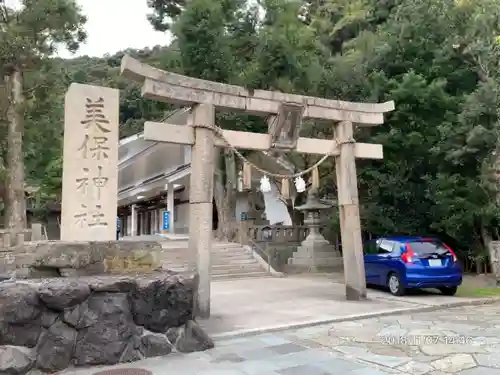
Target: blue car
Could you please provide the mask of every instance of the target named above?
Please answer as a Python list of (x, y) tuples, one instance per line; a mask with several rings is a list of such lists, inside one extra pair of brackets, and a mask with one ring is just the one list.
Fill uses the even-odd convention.
[(462, 282), (462, 270), (457, 261), (456, 255), (452, 249), (437, 238), (415, 237), (385, 237), (369, 241), (364, 246), (364, 259), (366, 279), (367, 284), (387, 287), (392, 294), (398, 296), (404, 295), (406, 290), (412, 288), (436, 288), (446, 295), (453, 296)]

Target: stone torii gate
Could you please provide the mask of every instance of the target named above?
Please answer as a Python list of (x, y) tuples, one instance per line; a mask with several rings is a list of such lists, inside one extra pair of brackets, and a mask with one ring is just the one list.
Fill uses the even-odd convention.
[[(214, 146), (265, 151), (276, 150), (322, 155), (333, 155), (336, 160), (336, 171), (346, 292), (346, 300), (362, 300), (366, 298), (366, 287), (359, 210), (358, 193), (355, 158), (383, 159), (382, 145), (361, 143), (356, 143), (353, 138), (353, 122), (362, 126), (374, 126), (384, 123), (384, 113), (394, 110), (394, 101), (374, 104), (349, 102), (260, 90), (249, 91), (243, 87), (193, 78), (157, 69), (124, 55), (121, 66), (122, 75), (142, 84), (142, 94), (144, 98), (171, 103), (193, 106), (187, 126), (146, 121), (144, 128), (144, 139), (153, 141), (187, 145), (192, 146), (190, 188), (189, 231), (189, 255), (192, 262), (196, 258), (196, 269), (199, 279), (199, 284), (196, 300), (198, 314), (202, 317), (210, 317), (211, 248), (212, 234), (212, 206), (214, 159)], [(277, 124), (270, 125), (268, 134), (222, 130), (215, 131), (215, 109), (245, 112), (265, 116), (276, 116)], [(337, 140), (328, 140), (298, 137), (298, 126), (290, 126), (290, 115), (298, 117), (299, 124), (301, 117), (337, 121), (335, 132)], [(283, 142), (284, 129), (288, 126), (286, 133), (290, 136)]]

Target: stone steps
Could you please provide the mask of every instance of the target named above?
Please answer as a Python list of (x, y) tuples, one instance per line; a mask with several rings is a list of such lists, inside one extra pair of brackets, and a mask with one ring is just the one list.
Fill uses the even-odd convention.
[[(211, 253), (212, 273), (212, 278), (215, 280), (222, 279), (254, 277), (261, 277), (269, 275), (266, 269), (253, 257), (252, 253), (239, 244), (233, 243), (217, 243), (213, 245)], [(188, 254), (187, 243), (182, 244), (185, 246), (174, 246), (170, 243), (163, 245), (162, 258), (163, 268), (170, 269), (174, 271), (183, 272), (188, 270)]]
[[(212, 254), (211, 259), (213, 264), (239, 263), (243, 263), (256, 262), (252, 255), (241, 255), (241, 254), (229, 256), (218, 256)], [(162, 259), (167, 262), (174, 263), (178, 262), (183, 263), (188, 261), (188, 255), (172, 255), (174, 254), (162, 253)]]
[[(212, 269), (212, 280), (227, 279), (238, 278), (257, 277), (261, 277), (270, 276), (268, 272), (264, 271), (262, 267), (249, 269), (245, 268), (237, 268), (225, 270), (218, 270)], [(183, 273), (188, 271), (186, 267), (167, 267), (168, 269), (176, 272)]]
[[(230, 264), (212, 264), (212, 273), (229, 271), (252, 270), (265, 270), (259, 263), (255, 262), (246, 262), (248, 263)], [(172, 269), (176, 268), (183, 269), (188, 269), (188, 262), (182, 263), (172, 263), (165, 261), (163, 265), (164, 268)]]
[[(212, 253), (217, 254), (227, 254), (227, 253), (243, 251), (246, 252), (241, 246), (242, 245), (238, 246), (231, 245), (233, 246), (223, 247), (212, 247)], [(162, 246), (164, 252), (165, 251), (166, 251), (170, 253), (178, 253), (182, 254), (188, 251), (187, 245), (186, 247), (172, 247)]]
[(239, 273), (220, 275), (212, 275), (212, 280), (215, 281), (219, 280), (236, 279), (244, 278), (263, 277), (270, 277), (270, 276), (267, 272), (261, 271), (263, 272), (257, 272)]
[(213, 272), (218, 271), (237, 269), (255, 269), (262, 270), (262, 267), (259, 263), (255, 262), (250, 262), (246, 263), (228, 264), (214, 264), (212, 267)]

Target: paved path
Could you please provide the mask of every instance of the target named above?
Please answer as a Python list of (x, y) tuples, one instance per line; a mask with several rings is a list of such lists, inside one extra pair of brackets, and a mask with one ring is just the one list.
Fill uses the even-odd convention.
[[(345, 300), (345, 288), (342, 274), (328, 274), (322, 275), (306, 274), (301, 276), (290, 276), (282, 278), (270, 277), (239, 279), (219, 280), (211, 283), (211, 316), (209, 320), (200, 322), (209, 334), (216, 337), (266, 330), (321, 321), (331, 321), (366, 314), (411, 310), (416, 308), (438, 306), (465, 300), (457, 297), (447, 297), (440, 294), (425, 293), (401, 297), (395, 297), (386, 292), (370, 289), (368, 293), (368, 301), (350, 302)], [(170, 247), (188, 246), (186, 241), (162, 241), (162, 246), (166, 249)], [(155, 238), (155, 236), (140, 236), (147, 239)]]
[[(215, 349), (204, 352), (185, 355), (170, 355), (166, 357), (146, 360), (133, 364), (118, 366), (149, 369), (155, 375), (363, 375), (385, 375), (389, 374), (412, 375), (500, 375), (500, 304), (471, 307), (466, 307), (409, 315), (367, 319), (354, 322), (345, 322), (287, 331), (218, 341)], [(87, 375), (97, 371), (93, 369), (67, 372), (67, 374)]]
[(464, 298), (444, 296), (438, 293), (422, 293), (410, 295), (403, 297), (395, 297), (384, 291), (368, 289), (368, 301), (356, 302), (345, 300), (345, 288), (341, 274), (339, 280), (320, 276), (308, 275), (302, 276), (279, 278), (270, 277), (227, 280), (213, 282), (211, 286), (211, 319), (200, 322), (210, 335), (217, 337), (231, 335), (243, 332), (253, 332), (293, 325), (305, 324), (316, 321), (331, 321), (341, 319), (346, 319), (365, 314), (381, 313), (396, 311), (405, 311), (420, 308), (436, 306), (468, 300)]

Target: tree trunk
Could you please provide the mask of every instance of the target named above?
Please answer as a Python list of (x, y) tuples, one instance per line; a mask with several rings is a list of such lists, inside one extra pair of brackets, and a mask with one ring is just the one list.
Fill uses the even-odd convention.
[(4, 124), (0, 116), (0, 228), (4, 228), (5, 207), (6, 197), (6, 169), (4, 161), (6, 160), (5, 154), (6, 150), (6, 131), (4, 132), (5, 129), (3, 128)]
[(0, 176), (0, 229), (4, 228), (5, 226), (4, 218), (5, 216), (5, 210), (4, 208), (6, 199), (4, 198), (6, 197), (5, 180), (3, 180)]
[(24, 169), (23, 138), (24, 129), (23, 120), (24, 103), (23, 96), (23, 89), (22, 74), (21, 70), (14, 67), (6, 79), (6, 84), (8, 91), (8, 97), (7, 120), (8, 124), (7, 135), (7, 154), (6, 167), (7, 165), (5, 204), (6, 208), (5, 221), (5, 227), (10, 228), (13, 234), (11, 238), (16, 238), (16, 234), (23, 230), (26, 224), (26, 209), (24, 184), (25, 180)]
[[(292, 204), (287, 204), (286, 206), (292, 222), (293, 227), (294, 226), (299, 226), (303, 225), (304, 216), (301, 212), (296, 210)], [(295, 200), (295, 197), (291, 198)]]
[(217, 158), (219, 162), (214, 177), (214, 199), (217, 207), (218, 217), (218, 227), (216, 233), (216, 238), (222, 241), (233, 241), (236, 236), (236, 229), (234, 225), (235, 221), (235, 201), (236, 197), (235, 192), (237, 180), (236, 165), (234, 156), (230, 151), (224, 150), (223, 155), (219, 154)]
[[(491, 270), (495, 278), (497, 285), (500, 285), (500, 256), (498, 247), (496, 242), (494, 244), (492, 238), (487, 229), (482, 224), (481, 229), (481, 236), (483, 244), (487, 251)], [(485, 261), (485, 273), (487, 273), (487, 264)]]
[[(298, 226), (303, 225), (303, 214), (295, 209), (295, 205), (296, 195), (292, 195), (290, 198), (284, 199), (282, 200), (286, 207), (292, 222), (293, 227), (294, 226)], [(278, 189), (278, 193), (284, 198), (282, 192), (283, 187), (281, 182), (276, 181), (275, 185)], [(289, 181), (289, 183), (293, 183), (293, 181)]]
[(6, 151), (7, 153), (7, 113), (8, 93), (6, 88), (3, 82), (0, 85), (0, 228), (4, 228), (5, 207), (6, 195), (6, 167), (5, 162), (7, 158)]

